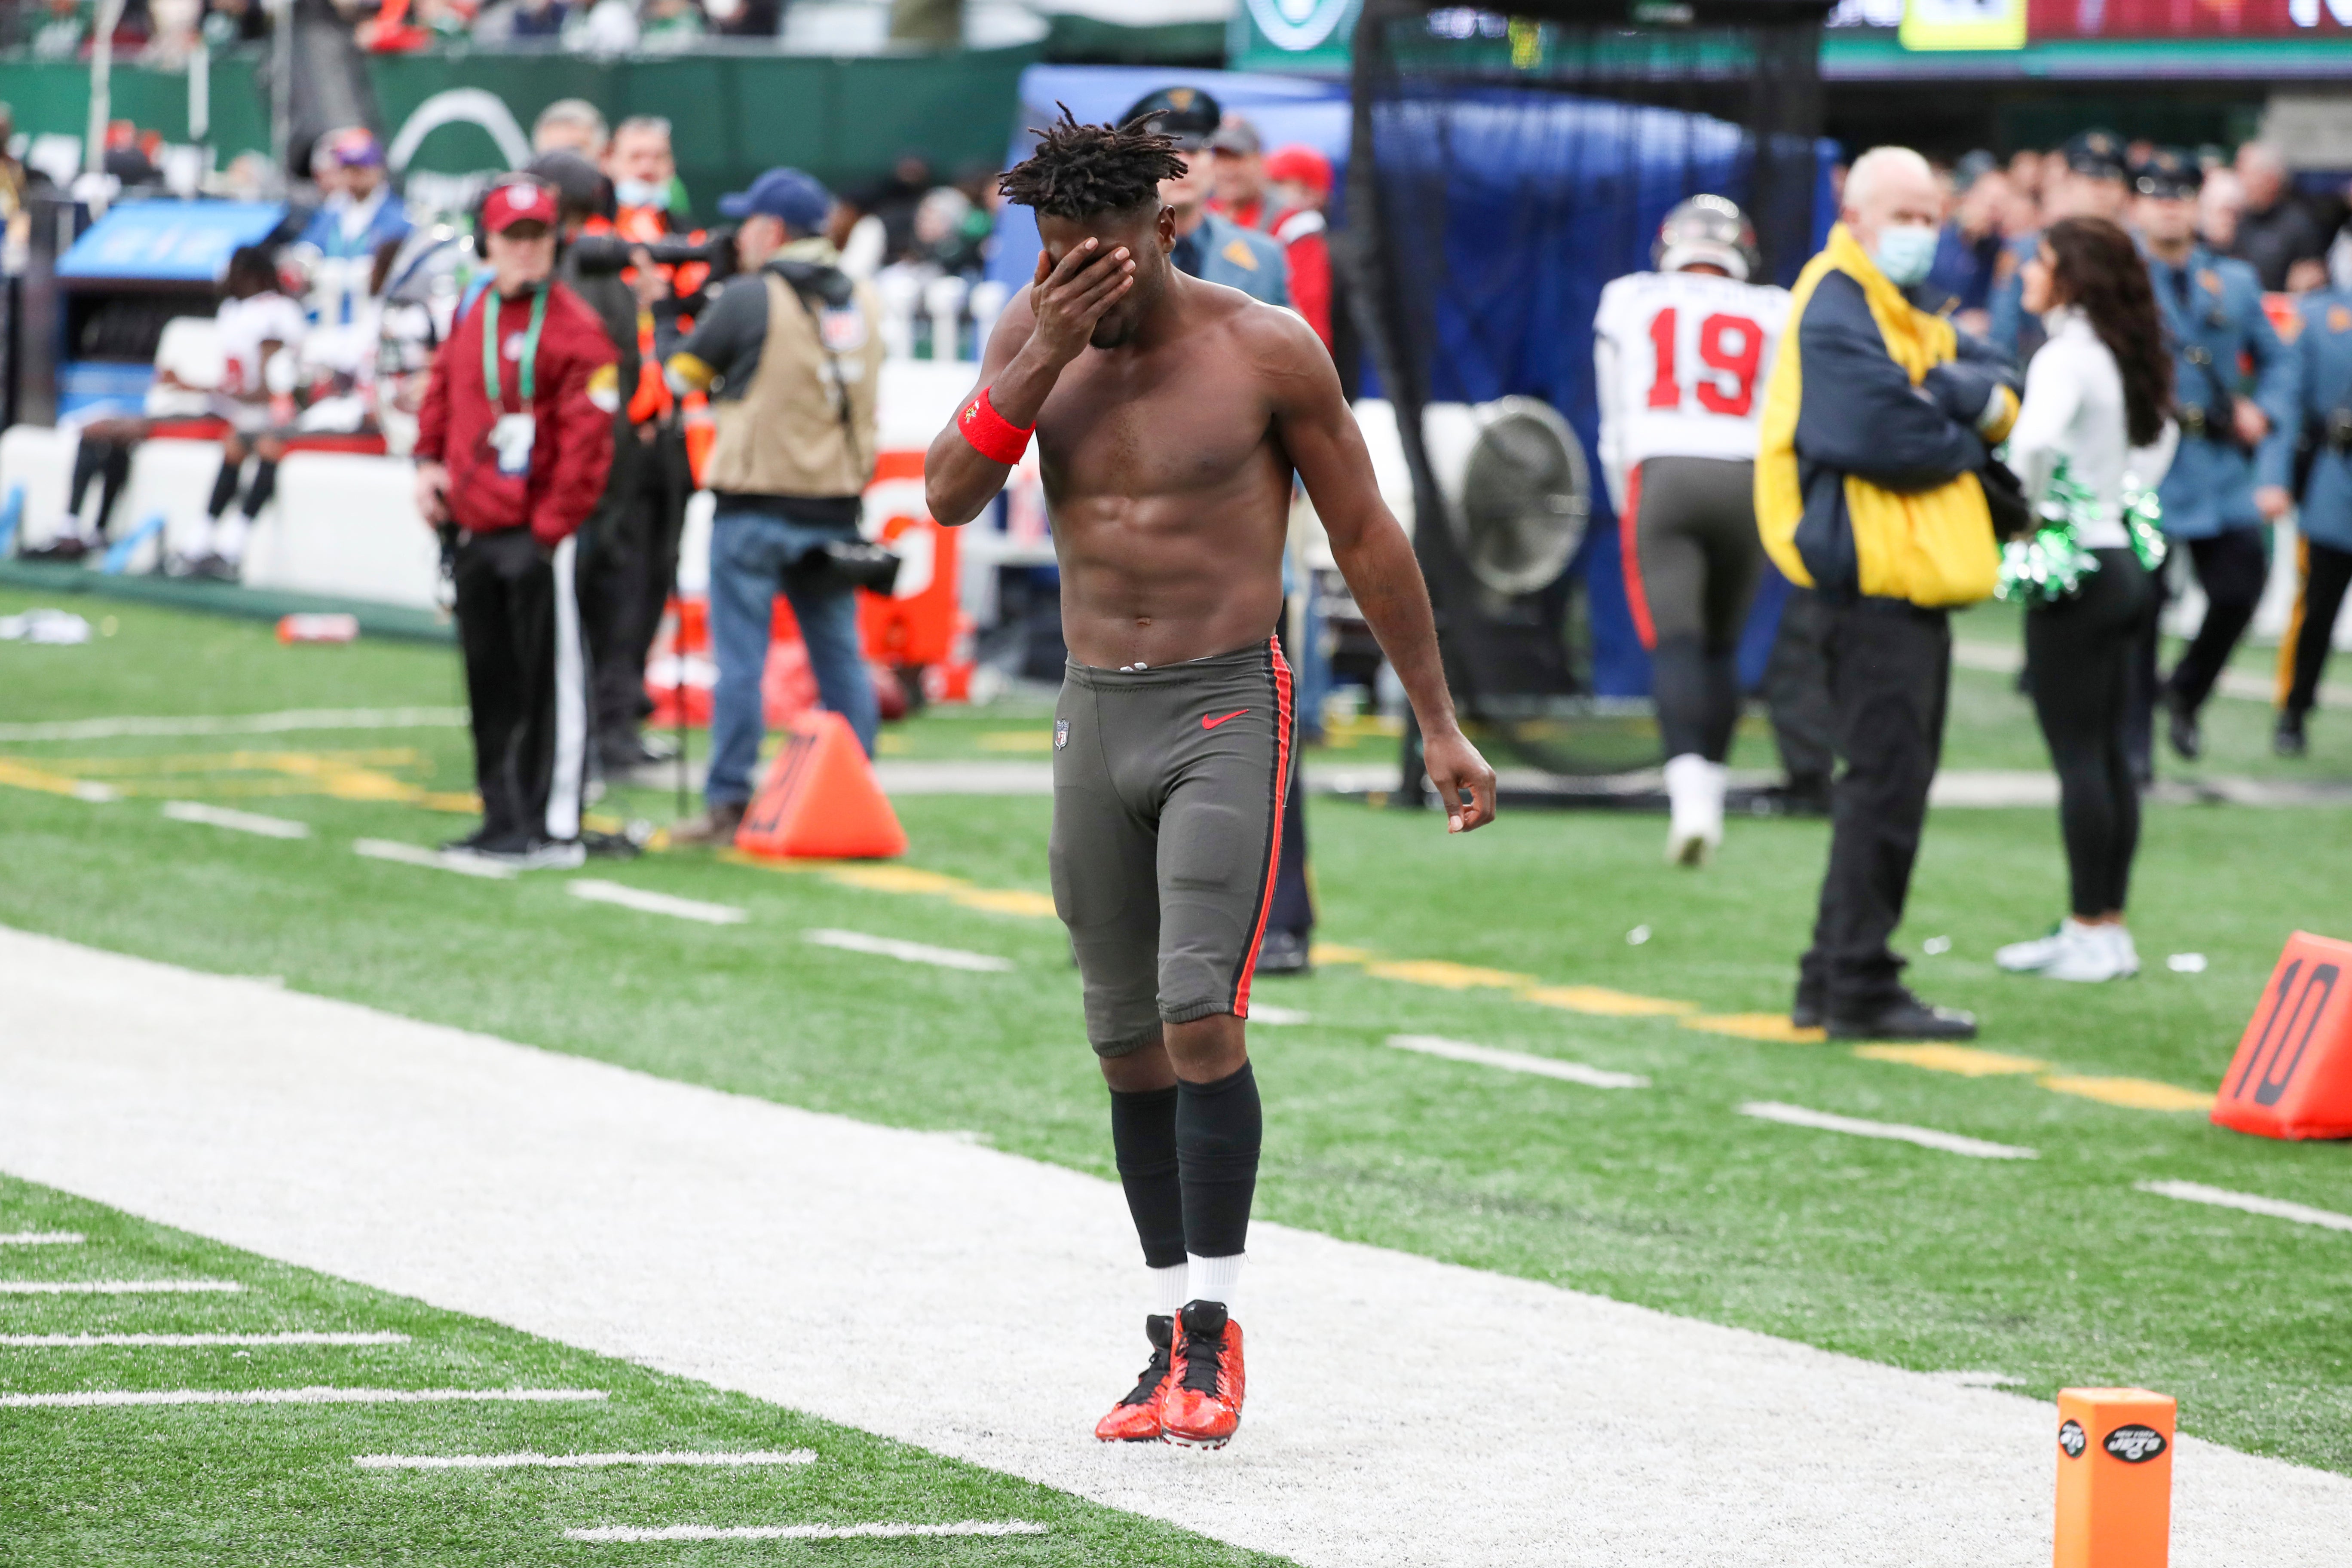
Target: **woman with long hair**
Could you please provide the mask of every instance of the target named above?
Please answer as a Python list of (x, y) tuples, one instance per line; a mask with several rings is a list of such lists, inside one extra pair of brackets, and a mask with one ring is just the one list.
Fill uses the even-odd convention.
[(2179, 433), (2169, 417), (2173, 366), (2147, 269), (2131, 238), (2112, 222), (2079, 216), (2051, 225), (2022, 272), (2023, 308), (2042, 317), (2048, 340), (2032, 360), (2007, 456), (2042, 521), (2032, 543), (2031, 567), (2011, 579), (2027, 604), (2026, 643), (2035, 711), (2061, 782), (2061, 821), (2071, 884), (2071, 912), (2048, 937), (2005, 946), (1996, 956), (2002, 969), (2081, 983), (2136, 974), (2139, 962), (2123, 917), (2141, 816), (2137, 784), (2126, 749), (2125, 726), (2134, 640), (2156, 600), (2150, 568), (2162, 559), (2160, 536), (2134, 515), (2135, 503), (2155, 489), (2169, 464)]

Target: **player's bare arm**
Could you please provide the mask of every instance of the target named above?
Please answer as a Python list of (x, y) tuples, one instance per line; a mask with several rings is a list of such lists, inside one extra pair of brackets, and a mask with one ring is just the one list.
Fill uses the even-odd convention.
[[(1097, 322), (1130, 289), (1135, 265), (1128, 248), (1089, 236), (1057, 257), (1042, 248), (1033, 283), (1005, 309), (992, 331), (983, 357), (980, 380), (996, 414), (1014, 427), (1034, 427), (1064, 370), (1086, 350)], [(947, 527), (971, 521), (1002, 488), (1013, 465), (992, 459), (975, 447), (951, 422), (932, 442), (925, 461), (927, 500), (934, 519)]]
[(1428, 594), (1410, 541), (1379, 494), (1368, 450), (1327, 351), (1302, 319), (1264, 307), (1252, 314), (1251, 333), (1258, 344), (1277, 434), (1327, 531), (1337, 564), (1412, 702), (1423, 739), (1423, 755), (1431, 783), (1448, 810), (1449, 831), (1468, 832), (1494, 819), (1495, 773), (1461, 731), (1444, 680)]

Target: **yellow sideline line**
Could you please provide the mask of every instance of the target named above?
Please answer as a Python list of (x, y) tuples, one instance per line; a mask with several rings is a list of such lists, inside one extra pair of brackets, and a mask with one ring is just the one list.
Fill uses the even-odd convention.
[[(1364, 948), (1318, 941), (1311, 949), (1312, 962), (1322, 966), (1354, 965), (1374, 978), (1444, 991), (1499, 990), (1523, 1002), (1594, 1016), (1672, 1018), (1684, 1028), (1769, 1043), (1814, 1044), (1825, 1041), (1824, 1030), (1793, 1026), (1784, 1013), (1706, 1014), (1697, 1004), (1590, 985), (1546, 985), (1529, 974), (1442, 960), (1384, 958)], [(2210, 1110), (2213, 1095), (2143, 1079), (2059, 1074), (2044, 1060), (1957, 1045), (1882, 1043), (1853, 1047), (1856, 1058), (1970, 1077), (2032, 1076), (2042, 1089), (2127, 1109), (2158, 1111)], [(730, 849), (721, 852), (722, 860), (778, 872), (816, 872), (836, 885), (893, 894), (942, 897), (963, 907), (1029, 918), (1053, 918), (1056, 912), (1051, 897), (1029, 890), (986, 889), (960, 877), (904, 865), (766, 858)]]

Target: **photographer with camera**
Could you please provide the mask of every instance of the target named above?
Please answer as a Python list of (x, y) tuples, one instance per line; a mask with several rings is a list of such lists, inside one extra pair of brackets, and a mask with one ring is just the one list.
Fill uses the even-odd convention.
[(573, 584), (575, 533), (605, 489), (620, 388), (614, 348), (595, 313), (554, 277), (560, 199), (549, 183), (517, 174), (493, 186), (483, 199), (478, 226), (492, 279), (436, 354), (417, 419), (415, 501), (427, 522), (456, 530), (451, 563), (484, 820), (478, 832), (449, 847), (525, 866), (577, 866), (585, 855), (581, 831), (588, 730), (583, 647)]
[(780, 167), (720, 202), (721, 213), (740, 223), (735, 238), (741, 273), (726, 281), (684, 345), (666, 362), (676, 390), (710, 392), (719, 428), (705, 476), (717, 501), (709, 564), (710, 627), (718, 674), (704, 814), (672, 831), (675, 843), (731, 842), (751, 795), (751, 772), (762, 734), (761, 681), (776, 593), (791, 602), (824, 705), (845, 718), (870, 756), (878, 721), (877, 700), (861, 652), (853, 572), (875, 564), (858, 532), (863, 492), (877, 462), (877, 388), (883, 355), (879, 297), (840, 271), (838, 251), (823, 237), (833, 197), (815, 179), (798, 170)]

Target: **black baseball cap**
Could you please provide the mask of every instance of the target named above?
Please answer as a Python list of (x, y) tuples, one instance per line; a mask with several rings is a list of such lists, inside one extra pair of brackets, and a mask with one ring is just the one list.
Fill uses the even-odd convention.
[(1207, 146), (1219, 130), (1223, 116), (1217, 100), (1202, 89), (1182, 86), (1162, 89), (1140, 98), (1120, 116), (1118, 124), (1125, 125), (1141, 118), (1146, 121), (1148, 129), (1171, 137), (1181, 151), (1194, 152)]
[(2151, 154), (2132, 170), (2134, 188), (2141, 195), (2163, 199), (2179, 199), (2196, 196), (2200, 191), (2204, 174), (2195, 156), (2179, 148), (2163, 148)]
[(2088, 177), (2123, 181), (2126, 178), (2125, 143), (2113, 132), (2102, 130), (2091, 130), (2077, 134), (2063, 144), (2061, 151), (2070, 171)]

